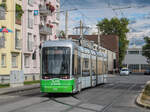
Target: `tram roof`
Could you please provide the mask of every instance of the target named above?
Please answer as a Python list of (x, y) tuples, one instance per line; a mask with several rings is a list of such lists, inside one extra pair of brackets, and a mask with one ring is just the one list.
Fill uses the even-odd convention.
[(75, 44), (75, 43), (70, 40), (55, 40), (51, 41), (45, 41), (42, 45), (42, 47), (46, 47), (57, 46), (69, 46), (67, 47), (71, 46), (70, 47), (77, 44)]

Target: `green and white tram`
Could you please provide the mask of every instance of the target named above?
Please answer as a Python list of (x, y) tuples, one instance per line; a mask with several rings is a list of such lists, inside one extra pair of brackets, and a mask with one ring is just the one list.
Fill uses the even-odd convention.
[(106, 63), (107, 59), (107, 55), (103, 53), (102, 53), (79, 46), (70, 40), (58, 40), (54, 41), (47, 41), (43, 43), (41, 53), (41, 79), (40, 83), (41, 85), (41, 89), (40, 87), (41, 92), (50, 93), (74, 93), (80, 91), (84, 88), (97, 86), (96, 85), (98, 84), (107, 82), (106, 81), (106, 75), (107, 67)]

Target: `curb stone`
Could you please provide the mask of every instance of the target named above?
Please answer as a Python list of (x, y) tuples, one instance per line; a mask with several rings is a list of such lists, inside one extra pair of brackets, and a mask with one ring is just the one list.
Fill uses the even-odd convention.
[[(144, 90), (143, 88), (142, 93), (139, 94), (141, 95), (138, 95), (135, 101), (135, 103), (139, 106), (150, 109), (150, 105), (149, 105), (145, 103), (141, 102), (141, 98), (144, 91)], [(149, 84), (150, 84), (150, 82), (149, 80), (146, 84), (146, 85)]]
[(20, 87), (12, 88), (6, 88), (0, 89), (0, 95), (3, 95), (13, 93), (22, 91), (26, 91), (34, 89), (36, 89), (40, 88), (40, 84), (35, 84), (33, 85), (28, 85)]

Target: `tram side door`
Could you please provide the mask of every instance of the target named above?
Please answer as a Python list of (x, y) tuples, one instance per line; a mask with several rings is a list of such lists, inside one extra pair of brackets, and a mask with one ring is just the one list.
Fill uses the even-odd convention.
[(75, 49), (74, 56), (74, 73), (75, 83), (76, 91), (80, 91), (82, 87), (81, 84), (82, 84), (81, 81), (82, 83), (81, 72), (81, 53), (76, 50)]

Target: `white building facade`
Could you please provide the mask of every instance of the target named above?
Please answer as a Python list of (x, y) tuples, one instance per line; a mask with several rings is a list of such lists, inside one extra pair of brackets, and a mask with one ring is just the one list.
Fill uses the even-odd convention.
[(147, 62), (147, 61), (146, 57), (142, 56), (142, 48), (140, 47), (135, 46), (131, 48), (128, 48), (125, 58), (123, 62), (123, 65), (129, 68), (131, 71), (136, 73), (140, 72), (144, 72), (145, 70), (150, 69), (150, 66)]
[(59, 28), (59, 13), (60, 5), (59, 0), (23, 0), (23, 9), (24, 11), (22, 24), (23, 28), (23, 34), (22, 32), (23, 37), (22, 52), (23, 50), (22, 57), (22, 68), (24, 72), (25, 78), (25, 80), (39, 80), (40, 68), (40, 46), (42, 43), (43, 42), (49, 40), (56, 40), (57, 38), (56, 34)]

